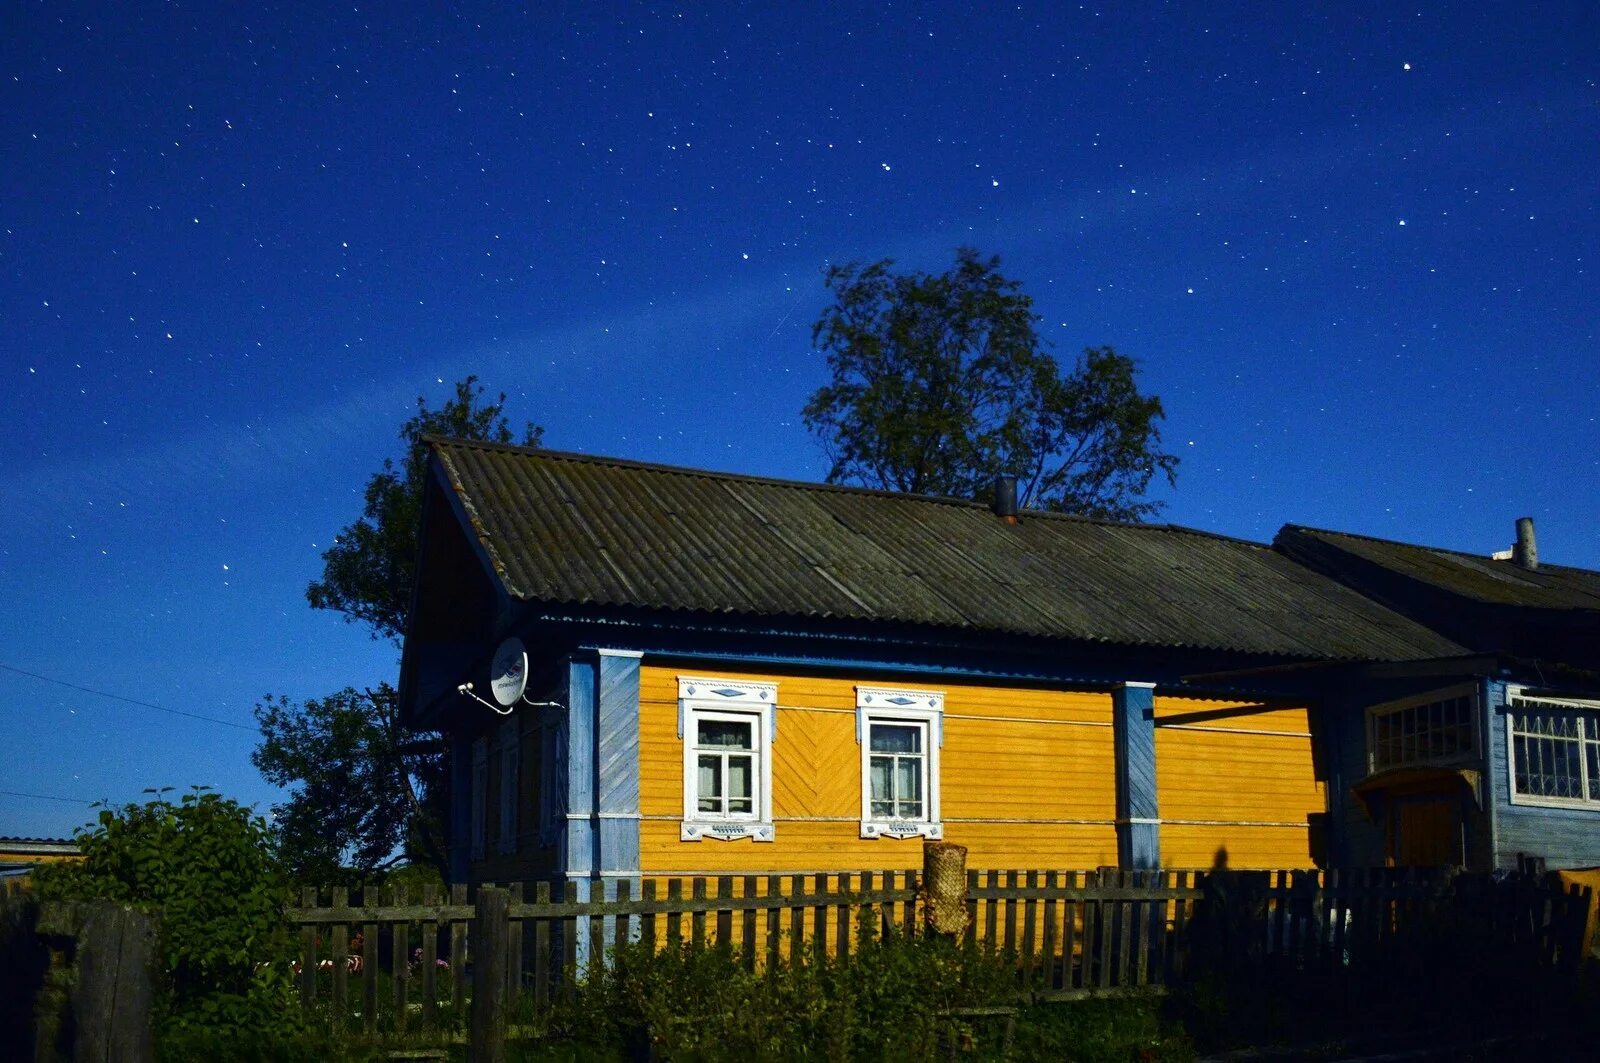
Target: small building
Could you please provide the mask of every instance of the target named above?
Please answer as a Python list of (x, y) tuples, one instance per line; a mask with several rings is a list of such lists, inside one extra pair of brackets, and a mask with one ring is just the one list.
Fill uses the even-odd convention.
[(16, 879), (26, 875), (37, 865), (56, 861), (82, 859), (76, 842), (66, 839), (32, 838), (0, 836), (0, 880)]
[(1539, 563), (1532, 520), (1518, 521), (1516, 547), (1491, 557), (1294, 526), (1280, 530), (1275, 544), (1289, 558), (1431, 628), (1464, 648), (1459, 657), (1399, 664), (1325, 667), (1328, 684), (1345, 692), (1329, 701), (1321, 737), (1330, 751), (1328, 781), (1341, 825), (1339, 860), (1357, 864), (1460, 864), (1477, 868), (1513, 868), (1529, 857), (1552, 869), (1600, 866), (1600, 572)]
[[(972, 868), (1209, 867), (1224, 849), (1233, 867), (1301, 867), (1334, 859), (1390, 860), (1355, 787), (1371, 776), (1365, 722), (1381, 703), (1379, 739), (1405, 752), (1426, 720), (1430, 743), (1490, 704), (1486, 676), (1462, 677), (1472, 647), (1299, 556), (1290, 542), (1267, 545), (1171, 526), (1104, 522), (995, 505), (718, 473), (491, 444), (432, 440), (415, 599), (400, 672), (402, 711), (409, 726), (445, 732), (452, 752), (451, 868), (456, 879), (565, 878), (582, 886), (659, 875), (871, 870), (920, 866), (920, 838), (947, 838), (967, 845)], [(1472, 691), (1467, 708), (1429, 698), (1459, 685)], [(499, 656), (500, 696), (491, 694), (491, 666)], [(1425, 693), (1423, 710), (1395, 700)]]

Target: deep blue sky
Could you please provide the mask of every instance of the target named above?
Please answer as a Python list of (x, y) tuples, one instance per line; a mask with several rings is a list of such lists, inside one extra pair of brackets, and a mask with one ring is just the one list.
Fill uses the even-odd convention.
[[(1184, 459), (1168, 520), (1263, 540), (1288, 520), (1486, 552), (1509, 545), (1515, 516), (1536, 516), (1544, 560), (1600, 567), (1600, 367), (1595, 334), (1600, 237), (1600, 9), (1595, 5), (1253, 4), (896, 6), (616, 8), (577, 3), (453, 18), (394, 5), (66, 5), (17, 2), (0, 13), (0, 422), (10, 473), (0, 480), (0, 664), (243, 726), (195, 721), (0, 671), (0, 789), (64, 798), (130, 800), (145, 786), (209, 783), (264, 808), (273, 794), (249, 765), (253, 703), (267, 691), (301, 697), (392, 675), (395, 651), (305, 604), (303, 590), (420, 393), (438, 402), (454, 379), (475, 371), (560, 448), (811, 479), (826, 469), (796, 413), (824, 370), (808, 342), (828, 261), (885, 257), (940, 270), (960, 243), (998, 254), (1032, 294), (1059, 354), (1108, 343), (1140, 360), (1143, 384), (1166, 402), (1166, 442)], [(0, 794), (0, 834), (64, 834), (85, 818), (82, 805)]]

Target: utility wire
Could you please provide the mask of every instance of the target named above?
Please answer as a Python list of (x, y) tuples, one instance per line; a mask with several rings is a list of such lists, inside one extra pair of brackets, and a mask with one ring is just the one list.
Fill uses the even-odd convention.
[(17, 797), (46, 800), (85, 805), (89, 805), (95, 803), (87, 800), (49, 795), (37, 794), (5, 790), (0, 790), (0, 794)]
[(235, 722), (170, 708), (160, 705), (76, 684), (29, 671), (0, 662), (0, 669), (66, 688), (133, 705), (184, 717), (249, 731), (256, 730), (253, 727)]

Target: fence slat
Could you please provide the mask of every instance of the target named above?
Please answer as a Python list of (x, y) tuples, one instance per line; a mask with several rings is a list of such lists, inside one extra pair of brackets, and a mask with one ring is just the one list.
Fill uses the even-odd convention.
[[(1108, 988), (1112, 985), (1116, 956), (1114, 949), (1114, 913), (1108, 909), (1112, 902), (1101, 900), (1095, 904), (1098, 927), (1098, 949), (1097, 962), (1099, 970), (1099, 985), (1103, 988)], [(1096, 877), (1097, 884), (1103, 886), (1108, 884), (1117, 885), (1115, 872), (1100, 870)]]
[[(465, 973), (467, 954), (467, 926), (465, 922), (454, 921), (449, 924), (450, 950), (451, 1000), (452, 1015), (458, 1022), (463, 1013), (465, 997)], [(466, 905), (468, 898), (467, 886), (463, 883), (455, 883), (450, 886), (450, 897), (452, 905)]]
[[(653, 954), (657, 949), (658, 936), (657, 931), (657, 917), (654, 912), (648, 911), (641, 917), (641, 940), (646, 947), (647, 951)], [(647, 902), (654, 902), (657, 898), (657, 882), (653, 879), (647, 879), (642, 882), (642, 898)]]
[(733, 878), (729, 876), (722, 876), (717, 879), (717, 897), (728, 902), (730, 907), (719, 907), (716, 916), (717, 947), (732, 951), (733, 943), (733, 913), (731, 905), (733, 894)]
[[(1057, 918), (1057, 902), (1052, 895), (1043, 902), (1042, 911), (1043, 920), (1041, 945), (1044, 963), (1040, 972), (1039, 985), (1047, 991), (1057, 988), (1057, 949), (1058, 941)], [(1048, 894), (1059, 889), (1057, 871), (1046, 871), (1044, 878), (1044, 886)]]
[(999, 944), (997, 940), (998, 924), (997, 902), (995, 897), (1000, 885), (1000, 873), (996, 870), (988, 870), (986, 877), (988, 893), (983, 902), (984, 932), (984, 946), (988, 953), (992, 955), (998, 952)]
[[(342, 923), (332, 926), (333, 1000), (333, 1018), (336, 1030), (341, 1030), (348, 1020), (348, 967), (349, 963), (348, 944), (348, 927)], [(348, 887), (338, 886), (332, 889), (332, 903), (336, 908), (348, 906)]]
[[(856, 938), (856, 949), (858, 953), (866, 948), (878, 924), (876, 905), (869, 901), (863, 901), (857, 915)], [(874, 871), (863, 872), (861, 878), (862, 893), (870, 896), (874, 889), (876, 878)]]
[[(397, 1032), (404, 1032), (408, 1015), (409, 952), (408, 925), (402, 922), (391, 926), (390, 971), (394, 1011), (394, 1027)], [(391, 891), (391, 901), (397, 907), (405, 907), (409, 898), (404, 885), (395, 885)]]
[[(766, 910), (766, 937), (767, 969), (769, 973), (776, 972), (781, 964), (781, 908), (773, 907)], [(782, 881), (780, 876), (770, 874), (767, 878), (766, 892), (768, 897), (780, 896), (782, 892)]]
[[(698, 951), (704, 947), (706, 934), (706, 911), (702, 908), (697, 908), (691, 915), (691, 946)], [(707, 880), (703, 877), (693, 877), (692, 882), (692, 897), (697, 900), (704, 900), (707, 896)]]
[[(571, 916), (560, 919), (559, 930), (562, 943), (562, 962), (559, 980), (562, 996), (569, 1001), (575, 998), (578, 972), (578, 941), (587, 921), (576, 916)], [(578, 887), (574, 881), (567, 880), (561, 883), (563, 900), (574, 900)]]
[[(741, 910), (743, 960), (745, 968), (753, 972), (757, 967), (758, 954), (757, 943), (757, 909), (747, 903)], [(753, 875), (748, 875), (743, 878), (742, 895), (747, 901), (758, 894), (758, 878)]]
[[(617, 947), (621, 947), (629, 943), (633, 936), (633, 916), (625, 911), (618, 914), (615, 921), (614, 934), (614, 943)], [(632, 900), (632, 884), (631, 880), (624, 878), (618, 880), (616, 886), (616, 895), (618, 901), (625, 904)]]
[(794, 903), (790, 911), (790, 963), (798, 968), (802, 961), (804, 942), (804, 911), (798, 899), (804, 892), (804, 878), (800, 875), (792, 875), (790, 881), (790, 897)]
[(818, 962), (826, 961), (827, 953), (828, 906), (820, 897), (828, 892), (828, 874), (820, 873), (815, 876), (814, 883), (815, 894), (819, 895), (812, 906), (813, 922), (813, 945)]
[[(433, 1030), (437, 1024), (438, 921), (429, 919), (421, 924), (420, 936), (422, 985), (421, 1016), (422, 1027), (426, 1030)], [(439, 904), (438, 885), (429, 883), (423, 887), (422, 898), (424, 906), (432, 907)]]
[[(523, 986), (525, 921), (519, 919), (510, 922), (507, 961), (507, 1007), (515, 1010), (520, 1000)], [(520, 905), (525, 899), (524, 882), (518, 881), (507, 884), (508, 902), (512, 905)]]
[(848, 873), (839, 874), (836, 889), (841, 899), (836, 905), (835, 950), (838, 957), (844, 959), (850, 955), (851, 936), (850, 919), (851, 907), (847, 898), (851, 891), (852, 874)]
[[(534, 925), (534, 990), (536, 1002), (541, 1008), (549, 1003), (551, 978), (551, 943), (550, 924), (548, 919), (536, 919)], [(535, 899), (537, 903), (546, 903), (550, 901), (551, 889), (549, 881), (540, 881), (535, 884)]]
[[(1038, 904), (1030, 892), (1023, 906), (1022, 950), (1023, 954), (1023, 963), (1022, 967), (1025, 983), (1030, 986), (1036, 984), (1039, 967), (1039, 958), (1036, 952), (1037, 937), (1035, 928)], [(1037, 889), (1039, 882), (1038, 872), (1028, 871), (1025, 877), (1025, 884), (1031, 890)]]
[[(666, 940), (669, 947), (675, 949), (681, 946), (682, 938), (681, 916), (675, 912), (665, 915), (666, 927)], [(667, 898), (669, 902), (681, 899), (682, 895), (682, 880), (674, 878), (669, 880), (667, 884)]]
[[(1077, 963), (1078, 939), (1078, 914), (1083, 912), (1076, 901), (1064, 901), (1061, 906), (1061, 989), (1079, 989), (1083, 984), (1082, 970)], [(1068, 871), (1065, 886), (1070, 890), (1078, 889), (1078, 871)]]
[[(317, 968), (317, 928), (312, 925), (305, 925), (301, 931), (301, 950), (300, 991), (302, 1008), (308, 1012), (313, 1008), (316, 994)], [(303, 907), (314, 908), (318, 905), (319, 893), (316, 887), (303, 887), (301, 900)]]
[(379, 962), (378, 955), (378, 925), (373, 923), (365, 923), (362, 930), (362, 994), (363, 1026), (368, 1033), (376, 1029), (378, 1005), (377, 975)]

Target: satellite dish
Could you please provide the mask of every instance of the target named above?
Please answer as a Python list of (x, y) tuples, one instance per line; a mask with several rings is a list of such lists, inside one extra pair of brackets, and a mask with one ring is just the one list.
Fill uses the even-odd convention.
[(494, 656), (491, 668), (491, 688), (493, 696), (500, 705), (508, 707), (515, 705), (522, 696), (526, 687), (528, 675), (528, 660), (524, 647), (519, 639), (512, 637), (502, 642)]

